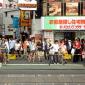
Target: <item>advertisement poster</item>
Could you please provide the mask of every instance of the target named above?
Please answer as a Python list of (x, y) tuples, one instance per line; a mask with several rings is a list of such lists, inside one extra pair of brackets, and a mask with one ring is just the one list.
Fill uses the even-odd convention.
[(57, 1), (55, 2), (61, 2), (63, 0), (47, 0), (48, 4), (49, 3)]
[(78, 15), (78, 3), (66, 3), (66, 16), (73, 15)]
[(48, 6), (49, 4), (48, 8), (49, 12), (48, 14), (51, 16), (61, 15), (61, 2), (53, 1), (55, 2), (49, 2)]
[(83, 2), (83, 15), (85, 15), (85, 2)]
[(79, 2), (81, 0), (63, 0), (66, 2)]

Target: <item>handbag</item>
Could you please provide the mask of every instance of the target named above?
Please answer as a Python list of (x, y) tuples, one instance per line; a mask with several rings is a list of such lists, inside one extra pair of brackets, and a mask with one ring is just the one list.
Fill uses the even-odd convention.
[(71, 50), (71, 54), (74, 55), (75, 51), (75, 48), (72, 48)]

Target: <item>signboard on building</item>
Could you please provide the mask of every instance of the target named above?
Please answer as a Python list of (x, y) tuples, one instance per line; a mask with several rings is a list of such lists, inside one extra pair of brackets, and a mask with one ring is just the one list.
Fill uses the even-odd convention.
[(53, 17), (49, 16), (51, 17), (43, 17), (41, 18), (42, 30), (85, 30), (85, 16), (74, 16), (76, 17), (70, 16), (60, 16), (56, 17), (52, 16)]
[(27, 13), (27, 16), (26, 13), (28, 11), (22, 10), (20, 10), (20, 26), (25, 26), (30, 27), (31, 26), (31, 22), (32, 22), (30, 18), (29, 17), (30, 14)]
[(22, 10), (37, 10), (37, 1), (35, 0), (18, 0), (18, 7)]
[(0, 8), (4, 7), (3, 6), (3, 0), (0, 0)]

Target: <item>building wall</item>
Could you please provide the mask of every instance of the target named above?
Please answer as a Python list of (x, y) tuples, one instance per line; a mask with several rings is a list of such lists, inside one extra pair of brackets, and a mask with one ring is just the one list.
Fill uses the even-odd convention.
[[(54, 0), (55, 2), (59, 2), (57, 3), (52, 3), (53, 0), (46, 0), (48, 1), (44, 0), (43, 1), (43, 16), (50, 16), (48, 17), (52, 16), (56, 17), (54, 16), (62, 16), (60, 17), (65, 16), (85, 16), (85, 11), (84, 13), (85, 7), (85, 1), (83, 0)], [(75, 31), (75, 39), (76, 37), (83, 38), (84, 37), (85, 39), (85, 32), (83, 31), (77, 30), (79, 31)], [(62, 34), (61, 32), (57, 32), (55, 33), (54, 31), (54, 39), (60, 39), (64, 38), (64, 33)], [(52, 4), (55, 4), (56, 8), (57, 9), (61, 9), (61, 13), (59, 12), (55, 13), (57, 14), (52, 15), (50, 14), (53, 14), (54, 11), (51, 9), (53, 6)]]
[[(12, 9), (17, 8), (17, 4), (18, 0), (14, 0), (11, 2), (10, 2), (7, 0), (2, 0), (4, 1), (3, 8), (9, 9), (10, 7)], [(11, 5), (10, 6), (10, 4), (11, 4)]]
[(33, 19), (32, 22), (32, 35), (39, 34), (41, 33), (41, 19)]
[(8, 11), (6, 16), (5, 12), (3, 15), (3, 22), (5, 25), (5, 35), (12, 35), (13, 33), (13, 31), (8, 31), (8, 27), (9, 25), (11, 29), (13, 29), (12, 24), (13, 22), (11, 16), (12, 15), (19, 17), (19, 11), (15, 11), (11, 10), (12, 11)]
[(3, 23), (3, 14), (1, 12), (0, 17), (0, 25), (4, 24)]

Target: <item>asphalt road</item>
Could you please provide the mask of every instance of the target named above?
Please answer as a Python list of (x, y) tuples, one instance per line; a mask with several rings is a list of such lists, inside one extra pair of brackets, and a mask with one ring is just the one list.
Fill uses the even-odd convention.
[(2, 66), (2, 68), (0, 70), (0, 85), (85, 85), (85, 67), (83, 65), (79, 64), (80, 65), (76, 64), (78, 65), (74, 64), (75, 65), (71, 64), (62, 65), (58, 64), (57, 65), (55, 64), (54, 66), (54, 64), (50, 66), (48, 64), (44, 65), (43, 64), (39, 65), (38, 64), (34, 65), (35, 64), (28, 65), (28, 64), (26, 65), (10, 65)]
[(22, 70), (22, 72), (18, 70), (18, 72), (15, 71), (17, 70), (12, 70), (8, 72), (8, 69), (5, 73), (4, 75), (4, 71), (1, 72), (0, 70), (1, 75), (0, 73), (0, 85), (85, 85), (85, 74), (83, 73), (78, 73), (78, 72), (76, 69), (74, 74), (73, 72), (68, 70), (69, 71), (64, 70), (66, 71), (57, 70), (59, 71), (55, 70), (50, 70), (52, 71), (46, 70), (32, 70), (34, 71), (30, 70)]

